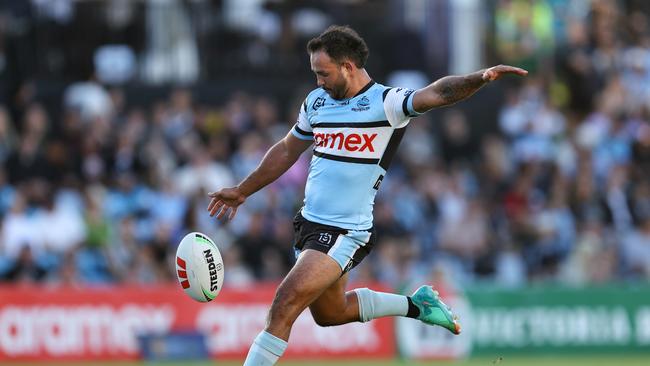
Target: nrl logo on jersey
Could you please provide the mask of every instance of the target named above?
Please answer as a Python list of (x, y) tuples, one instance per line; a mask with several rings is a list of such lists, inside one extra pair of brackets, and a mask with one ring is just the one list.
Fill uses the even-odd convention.
[(356, 104), (356, 108), (354, 107), (353, 106), (352, 111), (358, 112), (363, 111), (370, 109), (370, 100), (365, 96), (362, 97), (362, 98), (358, 100)]
[(321, 97), (319, 97), (313, 102), (312, 107), (313, 110), (317, 110), (324, 105), (325, 105), (325, 98)]

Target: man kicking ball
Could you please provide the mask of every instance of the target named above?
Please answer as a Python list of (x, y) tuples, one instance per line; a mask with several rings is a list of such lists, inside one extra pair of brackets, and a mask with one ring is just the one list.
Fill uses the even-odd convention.
[(468, 97), (486, 84), (506, 74), (526, 75), (527, 71), (515, 67), (500, 65), (463, 76), (447, 76), (419, 90), (387, 87), (373, 81), (364, 68), (368, 55), (368, 49), (363, 39), (350, 27), (332, 26), (307, 44), (311, 67), (316, 76), (318, 88), (309, 93), (300, 110), (297, 123), (285, 137), (270, 148), (257, 168), (237, 186), (210, 193), (211, 201), (208, 207), (211, 216), (234, 218), (238, 208), (248, 197), (275, 180), (290, 168), (307, 148), (313, 145), (313, 157), (310, 164), (304, 202), (294, 221), (297, 262), (279, 286), (268, 314), (266, 328), (255, 338), (244, 365), (274, 365), (286, 349), (292, 325), (305, 308), (309, 307), (315, 321), (324, 327), (359, 321), (364, 322), (384, 316), (404, 316), (418, 319), (427, 324), (441, 326), (456, 334), (460, 334), (460, 325), (449, 307), (445, 305), (431, 286), (422, 286), (411, 296), (377, 292), (363, 287), (346, 292), (349, 271), (361, 262), (371, 250), (375, 242), (372, 211), (374, 199), (411, 118), (434, 108), (452, 104)]

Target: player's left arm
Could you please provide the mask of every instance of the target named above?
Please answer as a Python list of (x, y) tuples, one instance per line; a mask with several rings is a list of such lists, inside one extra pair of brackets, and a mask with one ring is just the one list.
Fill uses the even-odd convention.
[(516, 67), (505, 65), (500, 65), (485, 69), (469, 74), (458, 76), (446, 76), (423, 88), (416, 91), (413, 97), (413, 109), (420, 114), (433, 108), (450, 105), (469, 97), (486, 84), (508, 74), (523, 76), (527, 75), (528, 71)]

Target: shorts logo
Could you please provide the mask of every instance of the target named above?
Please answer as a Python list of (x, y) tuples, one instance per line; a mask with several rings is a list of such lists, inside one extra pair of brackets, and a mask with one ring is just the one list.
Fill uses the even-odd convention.
[(324, 233), (320, 233), (318, 239), (319, 242), (325, 244), (330, 244), (332, 237), (333, 236), (329, 233), (323, 232)]
[(317, 110), (325, 104), (325, 98), (321, 97), (319, 97), (313, 102), (312, 107), (313, 110)]
[(356, 108), (352, 108), (352, 111), (358, 112), (363, 111), (370, 109), (370, 100), (365, 96), (364, 96), (359, 100), (358, 100), (356, 104)]

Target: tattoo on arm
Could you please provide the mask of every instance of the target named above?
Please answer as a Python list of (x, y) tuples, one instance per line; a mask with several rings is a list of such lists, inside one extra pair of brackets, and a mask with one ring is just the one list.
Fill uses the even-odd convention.
[(482, 70), (471, 74), (460, 76), (448, 76), (440, 79), (434, 83), (434, 89), (443, 101), (445, 105), (453, 104), (470, 96), (487, 83), (482, 77), (484, 70)]

